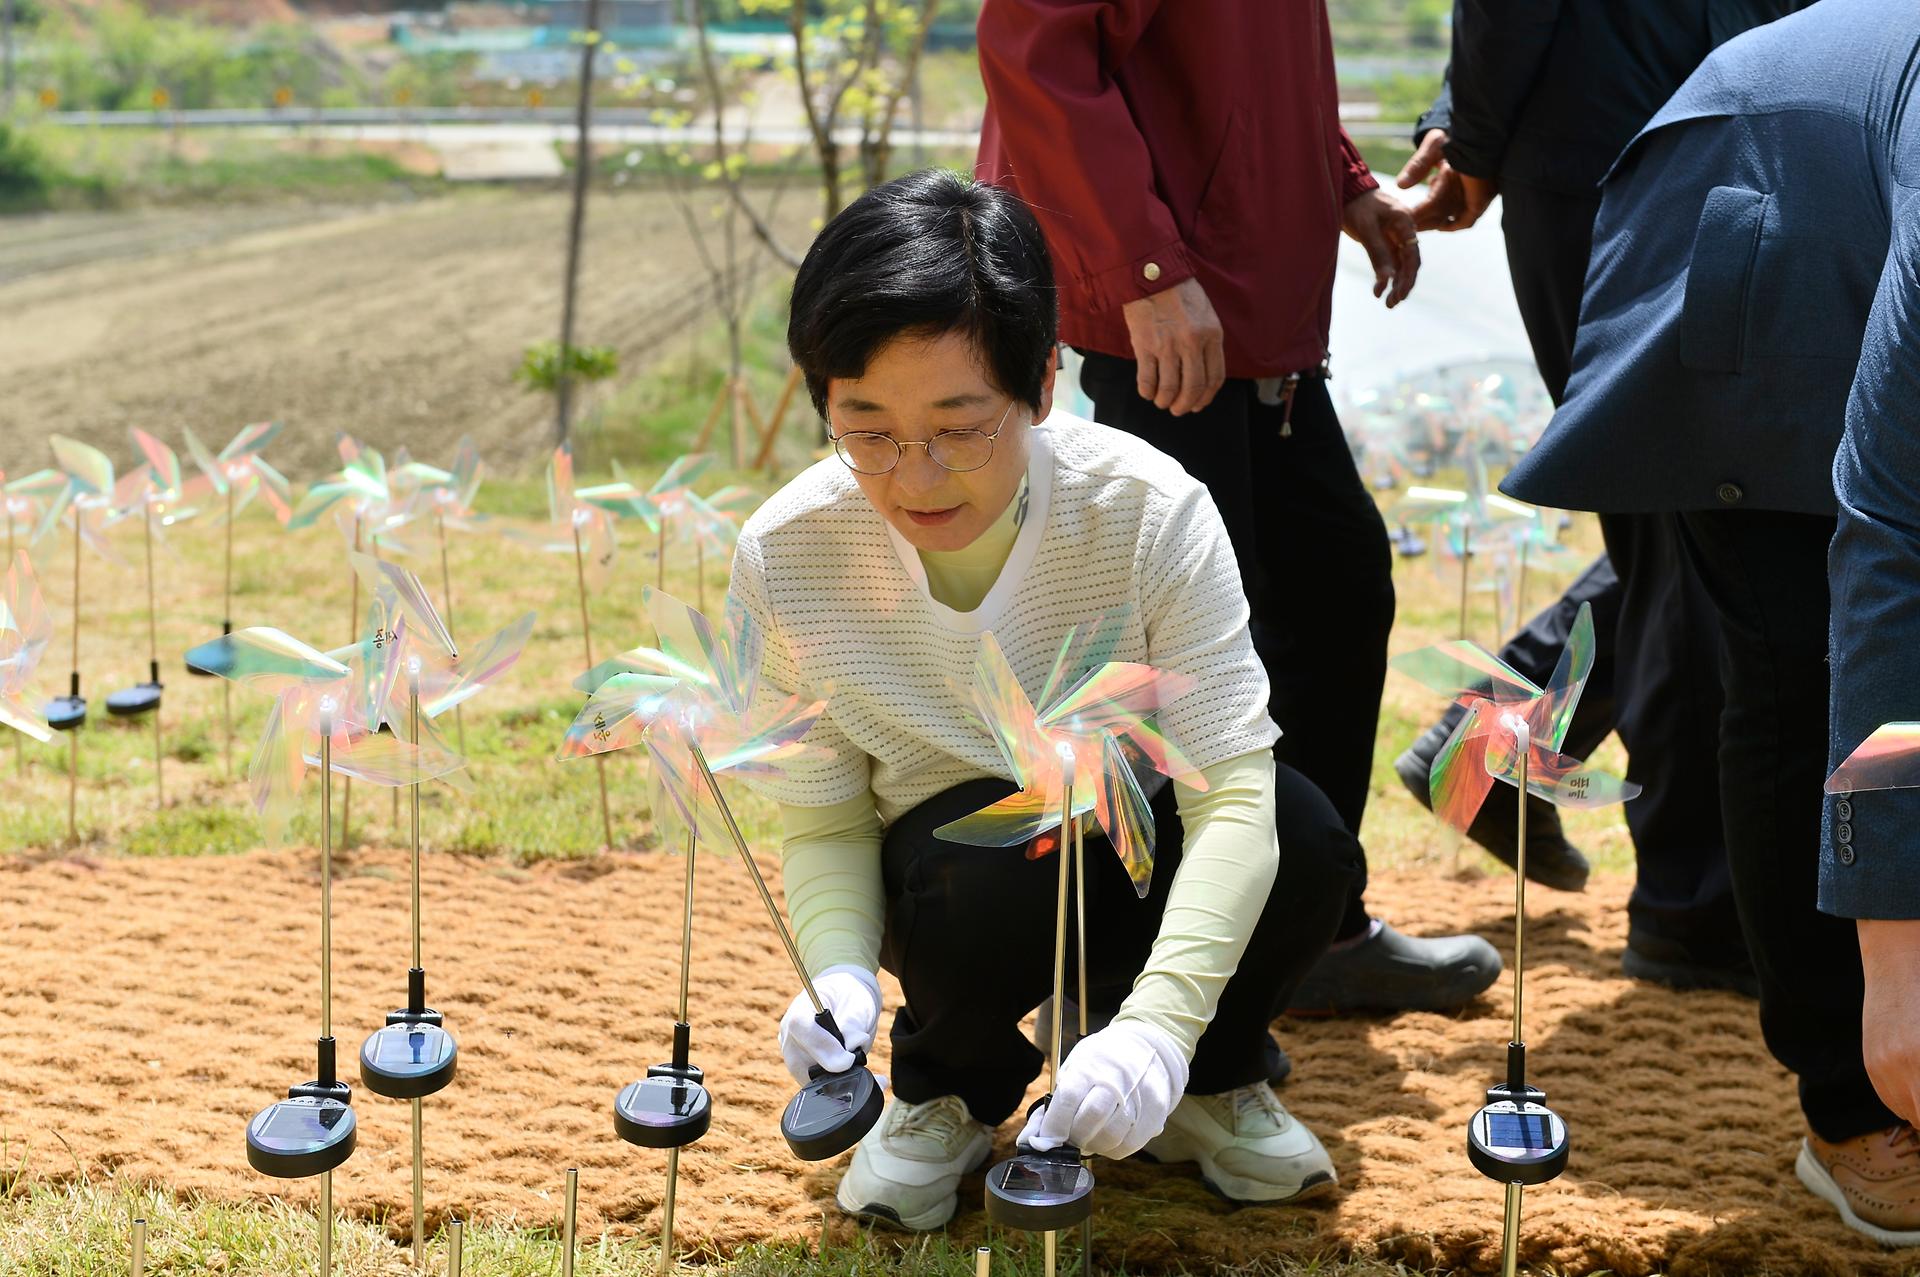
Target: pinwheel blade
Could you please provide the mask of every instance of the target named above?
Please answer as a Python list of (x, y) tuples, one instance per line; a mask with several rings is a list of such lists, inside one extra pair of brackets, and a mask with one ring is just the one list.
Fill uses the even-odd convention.
[(457, 646), (417, 575), (403, 566), (365, 553), (349, 552), (348, 559), (355, 573), (373, 595), (384, 592), (391, 597), (417, 641), (425, 642), (435, 651), (448, 657), (457, 656)]
[(1448, 697), (1476, 696), (1502, 704), (1519, 704), (1541, 696), (1542, 691), (1523, 675), (1478, 645), (1466, 640), (1452, 640), (1391, 658), (1390, 667), (1414, 679), (1430, 689)]
[(1849, 754), (1827, 779), (1824, 788), (1828, 794), (1901, 788), (1920, 787), (1920, 722), (1892, 722), (1880, 726)]
[[(1057, 789), (1050, 797), (1044, 790), (1020, 790), (988, 806), (935, 829), (935, 836), (949, 841), (989, 847), (1005, 847), (1030, 842), (1039, 834), (1059, 826), (1062, 804)], [(1092, 809), (1090, 793), (1086, 807), (1080, 808), (1080, 793), (1076, 790), (1076, 815)]]
[(348, 678), (349, 666), (274, 627), (250, 627), (202, 644), (187, 652), (186, 662), (196, 669), (270, 692), (281, 692), (293, 686)]
[(1567, 641), (1543, 695), (1527, 708), (1527, 720), (1534, 739), (1550, 750), (1557, 751), (1563, 743), (1594, 661), (1596, 645), (1591, 602), (1582, 602)]
[(1155, 827), (1150, 805), (1121, 740), (1111, 733), (1102, 737), (1100, 783), (1097, 793), (1096, 817), (1127, 872), (1139, 897), (1144, 898), (1150, 890), (1154, 864)]
[(430, 664), (422, 682), (422, 713), (432, 719), (465, 702), (484, 690), (515, 664), (523, 652), (536, 620), (536, 613), (529, 612), (445, 665)]
[(1446, 824), (1463, 832), (1469, 827), (1491, 789), (1493, 780), (1486, 763), (1488, 739), (1494, 730), (1491, 703), (1476, 698), (1436, 755), (1430, 770), (1429, 781), (1432, 810)]
[(70, 484), (79, 493), (96, 496), (110, 496), (114, 488), (114, 469), (110, 460), (100, 449), (57, 433), (49, 439), (58, 467), (68, 476)]
[(557, 757), (561, 760), (611, 752), (641, 744), (646, 730), (671, 707), (682, 681), (671, 677), (638, 673), (615, 673), (596, 689), (570, 726)]
[[(1567, 808), (1593, 808), (1621, 803), (1638, 795), (1643, 789), (1638, 783), (1623, 780), (1578, 760), (1535, 745), (1530, 751), (1527, 781), (1528, 793), (1556, 806)], [(1489, 775), (1511, 786), (1518, 786), (1518, 757), (1513, 738), (1509, 736), (1485, 752), (1485, 764)]]

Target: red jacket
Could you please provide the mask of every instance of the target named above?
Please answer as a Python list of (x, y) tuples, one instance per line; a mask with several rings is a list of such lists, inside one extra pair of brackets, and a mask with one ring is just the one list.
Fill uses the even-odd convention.
[(1050, 243), (1059, 289), (1063, 341), (1129, 359), (1131, 351), (1122, 305), (1197, 276), (1223, 323), (1227, 376), (1245, 378), (1283, 375), (1315, 366), (1326, 356), (1333, 273), (1343, 205), (1376, 184), (1338, 120), (1336, 82), (1325, 0), (984, 0), (978, 23), (979, 56), (988, 99), (979, 157), (979, 177), (1010, 187), (1033, 205)]

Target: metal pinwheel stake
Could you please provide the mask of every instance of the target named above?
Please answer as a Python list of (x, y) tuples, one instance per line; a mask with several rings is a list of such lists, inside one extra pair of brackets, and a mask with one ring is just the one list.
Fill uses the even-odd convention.
[[(1097, 819), (1142, 897), (1151, 885), (1155, 828), (1140, 777), (1151, 771), (1204, 789), (1205, 781), (1152, 720), (1157, 711), (1192, 688), (1192, 679), (1139, 663), (1100, 661), (1092, 654), (1111, 645), (1112, 619), (1087, 631), (1068, 631), (1034, 708), (991, 633), (983, 634), (970, 691), (976, 710), (1019, 788), (1014, 794), (934, 831), (940, 838), (997, 848), (1028, 843), (1057, 827), (1061, 857), (1057, 882), (1051, 1034), (1048, 1055), (1049, 1098), (1057, 1083), (1061, 1050), (1070, 861), (1075, 883), (1081, 1031), (1086, 1032), (1085, 899), (1083, 821), (1089, 814)], [(1023, 1145), (986, 1175), (986, 1210), (1001, 1225), (1043, 1233), (1047, 1274), (1057, 1271), (1057, 1230), (1077, 1224), (1083, 1225), (1083, 1253), (1090, 1255), (1093, 1177), (1078, 1149), (1066, 1146), (1042, 1152)]]
[[(434, 737), (432, 721), (476, 694), (517, 661), (536, 618), (531, 612), (465, 654), (460, 652), (417, 576), (403, 567), (362, 554), (352, 556), (352, 567), (374, 598), (374, 643), (397, 673), (377, 714), (406, 742), (431, 744), (437, 754), (449, 753)], [(423, 1099), (449, 1086), (456, 1071), (457, 1046), (440, 1013), (426, 1005), (421, 902), (420, 778), (409, 778), (411, 813), (411, 910), (412, 964), (408, 972), (408, 1004), (387, 1014), (385, 1024), (366, 1039), (360, 1051), (362, 1085), (382, 1097), (410, 1100), (413, 1168), (413, 1247), (416, 1266), (425, 1262)], [(392, 703), (405, 684), (404, 711)]]
[(1597, 807), (1630, 800), (1641, 788), (1558, 753), (1592, 666), (1595, 648), (1591, 606), (1583, 603), (1549, 685), (1543, 690), (1476, 644), (1458, 640), (1393, 658), (1391, 666), (1434, 690), (1458, 699), (1468, 711), (1435, 758), (1430, 777), (1433, 811), (1458, 830), (1467, 829), (1497, 779), (1516, 787), (1519, 816), (1515, 900), (1514, 1002), (1505, 1081), (1487, 1089), (1487, 1104), (1469, 1121), (1468, 1158), (1479, 1172), (1505, 1186), (1502, 1273), (1514, 1277), (1517, 1267), (1523, 1187), (1549, 1182), (1565, 1170), (1569, 1145), (1566, 1123), (1547, 1106), (1544, 1092), (1527, 1084), (1524, 1027), (1526, 797), (1530, 794), (1561, 807)]
[[(659, 636), (659, 647), (632, 649), (588, 671), (577, 683), (591, 697), (570, 728), (559, 756), (566, 760), (644, 744), (654, 764), (656, 818), (674, 810), (686, 828), (686, 874), (683, 888), (679, 993), (671, 1062), (650, 1067), (647, 1076), (623, 1089), (615, 1103), (615, 1130), (631, 1143), (668, 1152), (667, 1192), (663, 1202), (662, 1272), (671, 1267), (673, 1216), (679, 1149), (698, 1140), (711, 1125), (711, 1105), (700, 1070), (691, 1063), (689, 997), (696, 848), (703, 833), (723, 826), (758, 892), (822, 1025), (838, 1039), (840, 1031), (815, 990), (798, 949), (716, 781), (716, 773), (773, 775), (824, 709), (825, 702), (800, 695), (756, 700), (761, 641), (742, 610), (730, 606), (726, 627), (717, 632), (705, 616), (663, 592), (648, 589), (644, 597)], [(876, 1122), (883, 1104), (879, 1086), (857, 1050), (855, 1067), (841, 1074), (816, 1074), (789, 1103), (782, 1117), (782, 1133), (795, 1154), (807, 1160), (823, 1160), (851, 1148)]]
[(130, 432), (146, 463), (122, 478), (115, 491), (115, 518), (140, 517), (143, 529), (149, 644), (149, 680), (112, 693), (105, 699), (108, 713), (121, 718), (152, 714), (154, 730), (156, 803), (164, 806), (164, 745), (160, 710), (164, 685), (160, 676), (157, 641), (157, 617), (153, 547), (156, 526), (167, 528), (196, 512), (183, 507), (184, 489), (179, 462), (173, 449), (136, 427)]
[(272, 840), (284, 833), (310, 761), (320, 767), (321, 946), (320, 1019), (315, 1079), (289, 1088), (288, 1097), (257, 1113), (247, 1127), (247, 1160), (258, 1171), (280, 1179), (322, 1176), (319, 1217), (320, 1274), (331, 1273), (333, 1207), (331, 1172), (351, 1155), (357, 1134), (349, 1086), (338, 1077), (331, 1018), (331, 887), (333, 842), (330, 780), (335, 772), (390, 786), (447, 774), (460, 760), (375, 731), (377, 709), (392, 673), (383, 649), (366, 642), (334, 653), (321, 653), (278, 629), (247, 628), (200, 645), (187, 654), (193, 665), (276, 698), (250, 772), (254, 799)]
[(100, 450), (64, 436), (54, 435), (49, 438), (60, 470), (66, 475), (66, 483), (48, 506), (34, 537), (36, 541), (54, 526), (63, 514), (70, 515), (73, 525), (73, 598), (72, 655), (69, 694), (47, 703), (46, 720), (54, 730), (70, 733), (69, 804), (69, 842), (77, 842), (77, 773), (80, 729), (86, 721), (87, 703), (80, 690), (79, 645), (82, 613), (81, 578), (82, 543), (84, 539), (105, 557), (111, 557), (102, 530), (113, 499), (114, 473), (111, 462)]
[[(217, 455), (211, 454), (189, 427), (184, 432), (187, 447), (208, 489), (224, 499), (225, 549), (224, 553), (222, 634), (232, 634), (233, 558), (233, 526), (235, 517), (258, 495), (266, 502), (283, 527), (291, 517), (290, 488), (288, 480), (258, 454), (281, 431), (280, 423), (264, 422), (245, 426)], [(233, 774), (233, 732), (230, 683), (223, 685), (224, 764), (229, 779)], [(199, 669), (189, 662), (187, 668), (190, 674), (207, 675), (211, 672)]]

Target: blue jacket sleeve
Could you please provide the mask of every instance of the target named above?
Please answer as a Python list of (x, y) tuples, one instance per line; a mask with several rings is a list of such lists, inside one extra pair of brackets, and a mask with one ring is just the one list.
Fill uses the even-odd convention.
[(1451, 79), (1451, 66), (1444, 73), (1440, 89), (1433, 103), (1417, 120), (1412, 132), (1412, 142), (1417, 150), (1427, 132), (1436, 129), (1451, 133), (1452, 127), (1453, 101)]
[(1561, 0), (1455, 0), (1451, 57), (1448, 79), (1452, 110), (1447, 159), (1460, 172), (1487, 179), (1497, 178), (1520, 111), (1534, 89), (1559, 19)]
[[(1889, 721), (1920, 721), (1920, 193), (1905, 192), (1906, 206), (1896, 215), (1889, 253), (1869, 319), (1833, 473), (1840, 518), (1830, 552), (1831, 634), (1830, 770), (1876, 728)], [(1828, 796), (1824, 804), (1819, 897), (1821, 910), (1847, 918), (1920, 919), (1920, 789), (1896, 789)]]

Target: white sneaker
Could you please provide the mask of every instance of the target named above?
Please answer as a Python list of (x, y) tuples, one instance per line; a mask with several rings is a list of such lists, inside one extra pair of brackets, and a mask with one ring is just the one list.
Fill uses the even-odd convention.
[(957, 1096), (944, 1096), (918, 1105), (893, 1097), (880, 1123), (860, 1143), (835, 1195), (841, 1211), (919, 1232), (946, 1225), (956, 1212), (958, 1183), (963, 1176), (984, 1164), (992, 1149), (992, 1130), (973, 1119), (965, 1102)]
[(1287, 1202), (1329, 1191), (1338, 1183), (1333, 1164), (1316, 1136), (1286, 1110), (1265, 1081), (1218, 1095), (1186, 1095), (1175, 1109), (1162, 1133), (1146, 1144), (1141, 1155), (1158, 1162), (1197, 1162), (1208, 1185), (1223, 1196), (1238, 1202)]

